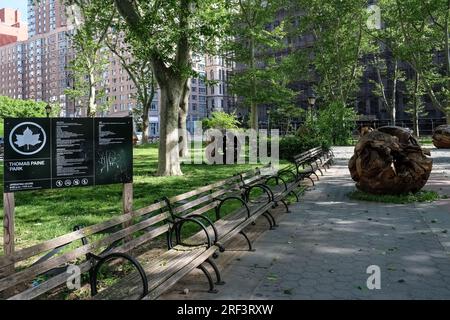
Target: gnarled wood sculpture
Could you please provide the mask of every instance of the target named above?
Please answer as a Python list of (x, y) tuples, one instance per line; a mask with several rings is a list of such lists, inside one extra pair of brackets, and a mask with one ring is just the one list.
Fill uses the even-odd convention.
[(432, 170), (432, 159), (426, 156), (431, 154), (427, 151), (423, 150), (416, 140), (412, 135), (410, 130), (399, 127), (390, 126), (380, 128), (361, 137), (355, 148), (355, 153), (349, 162), (349, 169), (353, 180), (357, 182), (356, 187), (365, 192), (375, 194), (390, 194), (394, 195), (420, 191), (426, 184)]
[(450, 125), (441, 125), (435, 129), (433, 136), (433, 144), (438, 148), (450, 148)]
[(360, 130), (360, 135), (361, 137), (364, 136), (369, 133), (374, 131), (374, 129), (370, 127), (366, 127), (368, 126), (364, 127), (361, 127)]

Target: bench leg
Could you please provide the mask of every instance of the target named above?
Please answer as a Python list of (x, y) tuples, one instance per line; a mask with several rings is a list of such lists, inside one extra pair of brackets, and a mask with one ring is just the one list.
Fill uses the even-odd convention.
[(295, 196), (296, 200), (296, 202), (299, 202), (299, 197), (296, 193), (295, 191), (291, 191), (290, 194), (293, 194)]
[(254, 249), (250, 240), (247, 235), (244, 231), (240, 231), (239, 234), (241, 234), (245, 239), (246, 240), (249, 247), (248, 251), (251, 251), (252, 252), (256, 250)]
[(268, 216), (272, 219), (274, 227), (278, 227), (278, 224), (277, 224), (275, 219), (272, 214), (268, 211), (267, 212)]
[(316, 177), (318, 181), (320, 180), (319, 176), (314, 172), (313, 173)]
[(287, 203), (284, 199), (279, 201), (280, 202), (284, 205), (284, 206), (286, 210), (286, 213), (289, 213), (290, 211)]
[(262, 216), (264, 216), (267, 220), (268, 221), (270, 226), (269, 227), (270, 230), (273, 230), (274, 229), (274, 225), (271, 219), (267, 214), (267, 212), (263, 213)]
[(216, 275), (216, 285), (224, 285), (225, 283), (222, 279), (220, 272), (220, 269), (219, 271), (218, 267), (215, 262), (208, 258), (206, 261), (213, 269)]
[(309, 179), (312, 183), (313, 186), (315, 186), (315, 183), (313, 179), (312, 179), (310, 176), (306, 178)]
[(208, 292), (211, 293), (216, 293), (219, 291), (215, 289), (215, 287), (213, 279), (211, 275), (204, 265), (202, 264), (197, 267), (197, 268), (201, 270), (203, 272), (207, 279), (208, 280), (209, 288)]

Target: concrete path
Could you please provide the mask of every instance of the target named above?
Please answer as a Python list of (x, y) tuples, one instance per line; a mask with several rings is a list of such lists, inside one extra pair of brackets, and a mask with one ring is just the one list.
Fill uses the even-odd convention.
[[(277, 230), (264, 232), (255, 243), (256, 252), (247, 252), (233, 258), (225, 267), (223, 274), (226, 285), (219, 287), (219, 294), (209, 294), (200, 291), (187, 295), (184, 299), (391, 299), (450, 299), (450, 199), (424, 204), (399, 205), (363, 202), (349, 200), (347, 194), (354, 190), (354, 183), (351, 179), (347, 167), (348, 159), (352, 153), (352, 148), (337, 148), (337, 162), (311, 191), (307, 192), (300, 203), (291, 206), (292, 213), (281, 216)], [(436, 190), (442, 195), (450, 195), (450, 151), (433, 150), (434, 170), (426, 189)], [(378, 266), (381, 271), (381, 290), (369, 290), (366, 283), (369, 276), (366, 272), (370, 265)]]

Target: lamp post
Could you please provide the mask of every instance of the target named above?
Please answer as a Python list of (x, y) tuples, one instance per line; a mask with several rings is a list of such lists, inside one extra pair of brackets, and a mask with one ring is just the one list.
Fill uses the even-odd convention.
[(50, 104), (47, 104), (45, 108), (45, 111), (47, 115), (47, 118), (51, 117), (50, 116), (50, 114), (52, 110), (52, 108)]
[(77, 99), (77, 103), (75, 107), (75, 117), (81, 117), (81, 114), (82, 102), (80, 98), (78, 101)]
[(309, 109), (311, 116), (311, 121), (313, 121), (313, 112), (316, 102), (316, 97), (314, 93), (313, 93), (308, 96), (308, 101)]

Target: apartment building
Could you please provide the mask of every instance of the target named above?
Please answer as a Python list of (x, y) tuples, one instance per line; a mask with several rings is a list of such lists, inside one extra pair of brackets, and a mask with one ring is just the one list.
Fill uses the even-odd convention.
[(24, 80), (24, 71), (26, 64), (27, 55), (26, 54), (26, 42), (14, 42), (6, 45), (0, 46), (0, 95), (7, 96), (18, 99), (24, 99), (25, 95), (26, 87)]
[(212, 82), (208, 87), (208, 96), (207, 100), (208, 108), (208, 113), (216, 111), (232, 112), (235, 111), (235, 104), (233, 96), (229, 95), (228, 80), (229, 76), (234, 66), (224, 58), (220, 56), (209, 56), (206, 58), (207, 62), (206, 69), (207, 79)]
[[(65, 94), (65, 90), (74, 87), (73, 78), (69, 66), (75, 55), (71, 41), (71, 35), (75, 32), (75, 28), (60, 0), (42, 0), (38, 2), (28, 0), (28, 38), (20, 40), (0, 46), (0, 94), (16, 98), (55, 102), (61, 106), (61, 116), (73, 117), (86, 115), (86, 109), (83, 101), (70, 98)], [(193, 55), (193, 68), (198, 76), (191, 79), (191, 93), (189, 99), (189, 110), (187, 120), (187, 128), (192, 132), (195, 127), (195, 122), (209, 116), (212, 111), (221, 110), (228, 111), (231, 103), (227, 95), (228, 91), (226, 83), (230, 67), (223, 59), (216, 57), (205, 57), (201, 55)], [(98, 104), (108, 105), (108, 109), (101, 112), (99, 116), (128, 116), (133, 109), (137, 107), (136, 94), (136, 89), (128, 74), (114, 54), (110, 53), (108, 67), (103, 74), (102, 86), (106, 91), (106, 96)], [(160, 93), (158, 89), (151, 106), (149, 117), (149, 136), (154, 137), (159, 136), (159, 129)], [(5, 9), (0, 11), (15, 15), (14, 19), (9, 18), (4, 21), (14, 22), (20, 18), (20, 13), (16, 10)], [(207, 86), (206, 79), (214, 80), (214, 84)]]
[(21, 21), (21, 14), (19, 10), (12, 9), (6, 8), (2, 8), (0, 11), (0, 46), (23, 41), (27, 40), (27, 28), (26, 24)]

